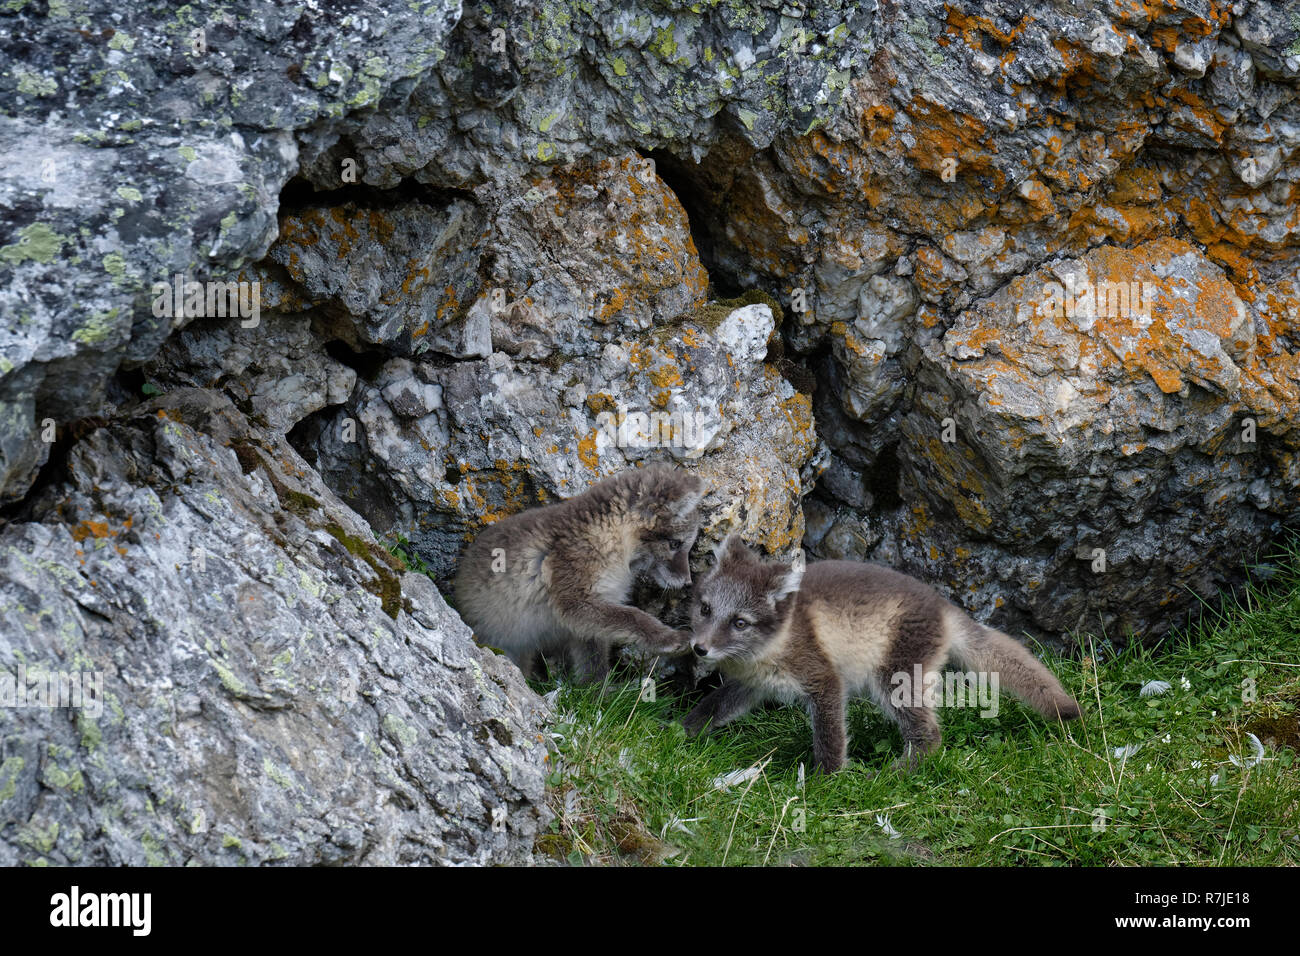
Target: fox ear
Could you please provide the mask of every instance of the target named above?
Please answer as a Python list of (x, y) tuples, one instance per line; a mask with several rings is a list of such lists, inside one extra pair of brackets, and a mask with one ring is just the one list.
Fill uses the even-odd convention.
[(738, 532), (733, 531), (714, 549), (715, 562), (719, 564), (740, 560), (746, 560), (753, 557)]
[(769, 589), (767, 597), (770, 604), (774, 607), (785, 598), (799, 590), (804, 572), (800, 570), (788, 570), (781, 573), (775, 578)]
[(672, 506), (675, 516), (680, 520), (684, 520), (697, 510), (707, 490), (703, 481), (696, 476), (686, 476), (681, 496), (674, 501)]

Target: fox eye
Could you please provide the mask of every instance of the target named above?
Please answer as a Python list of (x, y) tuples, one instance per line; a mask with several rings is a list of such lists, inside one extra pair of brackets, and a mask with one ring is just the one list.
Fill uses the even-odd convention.
[(746, 620), (740, 617), (737, 617), (732, 620), (732, 626), (736, 631), (741, 631), (747, 628), (750, 624)]
[(673, 538), (668, 543), (670, 550), (675, 551), (680, 550), (684, 543), (681, 539)]
[(700, 605), (700, 612), (702, 616), (706, 618), (711, 615), (711, 609), (710, 605), (706, 602), (702, 602)]

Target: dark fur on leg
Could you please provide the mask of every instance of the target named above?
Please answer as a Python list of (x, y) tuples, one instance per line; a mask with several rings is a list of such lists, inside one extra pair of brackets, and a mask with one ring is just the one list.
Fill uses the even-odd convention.
[(574, 680), (579, 683), (598, 683), (604, 681), (610, 671), (610, 646), (603, 642), (592, 638), (569, 645)]
[(814, 763), (816, 769), (825, 773), (832, 773), (842, 768), (847, 760), (846, 702), (840, 685), (837, 680), (833, 685), (822, 688), (810, 695), (809, 703), (812, 721)]
[(688, 736), (694, 736), (700, 733), (716, 729), (747, 713), (757, 701), (756, 696), (752, 690), (739, 682), (728, 682), (710, 692), (700, 702), (682, 721)]

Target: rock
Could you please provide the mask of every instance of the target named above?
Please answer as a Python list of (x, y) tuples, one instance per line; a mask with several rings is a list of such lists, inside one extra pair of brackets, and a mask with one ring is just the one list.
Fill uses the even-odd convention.
[(157, 358), (144, 366), (143, 375), (154, 388), (191, 387), (220, 387), (250, 415), (256, 415), (270, 432), (281, 436), (314, 411), (343, 403), (352, 392), (357, 376), (353, 369), (329, 356), (306, 315), (283, 316), (273, 313), (251, 329), (242, 323), (200, 319), (171, 337)]
[[(719, 540), (730, 529), (743, 529), (779, 554), (798, 550), (803, 535), (801, 496), (820, 461), (810, 402), (765, 359), (775, 321), (769, 304), (712, 304), (643, 333), (630, 332), (605, 346), (598, 359), (556, 354), (546, 364), (519, 360), (497, 351), (484, 361), (447, 364), (393, 359), (357, 387), (349, 401), (296, 432), (292, 440), (327, 482), (383, 535), (408, 538), (438, 579), (451, 578), (457, 554), (482, 526), (525, 507), (574, 495), (602, 477), (651, 459), (668, 458), (696, 471), (708, 482), (706, 537)], [(567, 338), (559, 327), (552, 348)], [(425, 405), (415, 402), (414, 395), (431, 396)]]
[[(0, 9), (0, 59), (12, 65), (0, 79), (0, 91), (9, 107), (0, 119), (0, 152), (26, 160), (0, 168), (0, 315), (0, 503), (21, 499), (47, 453), (38, 424), (48, 417), (63, 425), (98, 409), (117, 369), (150, 359), (179, 321), (152, 314), (149, 290), (179, 273), (198, 281), (227, 281), (264, 256), (276, 236), (281, 191), (295, 174), (320, 189), (427, 184), (460, 191), (491, 183), (508, 190), (554, 165), (664, 147), (699, 155), (725, 126), (764, 146), (779, 132), (824, 122), (841, 96), (872, 15), (846, 0), (820, 2), (797, 23), (762, 3), (742, 10), (711, 6), (600, 2), (501, 3), (482, 8), (444, 0), (358, 0), (342, 9), (305, 0), (276, 4), (198, 0), (163, 16), (148, 5), (87, 0), (74, 6), (19, 3)], [(351, 263), (322, 288), (347, 308), (368, 342), (408, 336), (408, 350), (431, 343), (461, 357), (486, 355), (483, 322), (460, 327), (450, 339), (437, 322), (446, 289), (416, 281), (418, 293), (396, 306), (379, 301), (396, 268), (418, 277), (442, 242), (472, 257), (473, 203), (429, 195), (394, 214), (392, 225), (433, 241), (416, 263)], [(388, 228), (363, 203), (328, 203), (348, 229)], [(300, 209), (286, 221), (323, 236), (332, 227)]]
[[(983, 619), (1058, 641), (1077, 629), (1151, 641), (1176, 624), (1195, 599), (1234, 584), (1257, 548), (1300, 510), (1298, 329), (1297, 228), (1289, 198), (1300, 134), (1289, 50), (1300, 33), (1277, 3), (1240, 4), (1222, 18), (1204, 6), (1083, 13), (907, 2), (884, 19), (871, 68), (855, 74), (831, 123), (805, 134), (781, 134), (766, 151), (726, 137), (699, 165), (684, 161), (669, 171), (680, 193), (692, 195), (692, 229), (715, 280), (764, 288), (795, 311), (783, 334), (791, 358), (817, 372), (816, 427), (832, 453), (805, 518), (813, 553), (885, 560), (935, 583)], [(1084, 310), (1043, 318), (1043, 285), (1077, 280), (1153, 286), (1154, 315), (1122, 322)], [(1106, 551), (1109, 572), (1092, 572), (1095, 550)]]
[(530, 861), (534, 836), (549, 818), (543, 799), (546, 750), (538, 725), (548, 711), (506, 660), (474, 646), (467, 629), (425, 576), (405, 572), (280, 437), (256, 427), (210, 390), (178, 389), (87, 433), (67, 451), (60, 482), (43, 487), (31, 504), (42, 520), (12, 522), (0, 532), (0, 666), (5, 672), (98, 674), (102, 697), (85, 696), (81, 710), (0, 707), (0, 863), (117, 865), (506, 863)]

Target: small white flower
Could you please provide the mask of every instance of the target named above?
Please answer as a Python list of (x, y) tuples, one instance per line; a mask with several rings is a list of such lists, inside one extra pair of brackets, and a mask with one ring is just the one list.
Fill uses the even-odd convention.
[(878, 827), (891, 839), (900, 839), (902, 834), (893, 827), (888, 815), (877, 814), (875, 820)]
[(1167, 733), (1162, 739), (1161, 737), (1161, 742), (1167, 744), (1171, 743), (1171, 734)]
[(1255, 734), (1249, 732), (1247, 736), (1250, 741), (1253, 754), (1242, 759), (1236, 755), (1229, 755), (1230, 762), (1243, 769), (1255, 766), (1262, 762), (1265, 752), (1265, 748)]
[(1126, 760), (1139, 752), (1142, 748), (1142, 744), (1129, 744), (1122, 747), (1115, 748), (1113, 754), (1116, 759)]
[(759, 776), (761, 769), (757, 766), (752, 766), (747, 768), (739, 769), (717, 777), (712, 781), (713, 789), (727, 791), (732, 787), (749, 781)]
[(1187, 691), (1191, 690), (1191, 684), (1189, 680), (1184, 676), (1180, 678), (1180, 685), (1182, 690)]
[(1193, 760), (1191, 763), (1191, 769), (1198, 769), (1202, 767), (1202, 761), (1198, 760)]
[(1162, 695), (1166, 693), (1170, 690), (1172, 685), (1168, 682), (1160, 680), (1153, 680), (1148, 682), (1141, 687), (1139, 692), (1141, 697), (1146, 697)]

